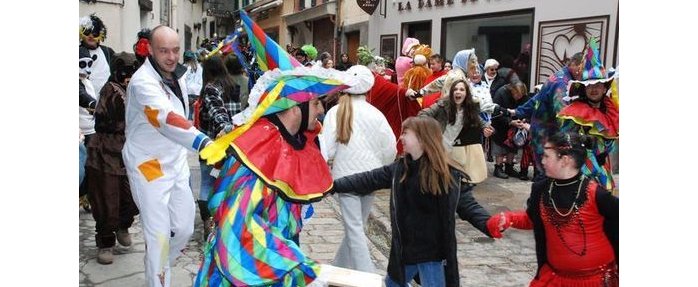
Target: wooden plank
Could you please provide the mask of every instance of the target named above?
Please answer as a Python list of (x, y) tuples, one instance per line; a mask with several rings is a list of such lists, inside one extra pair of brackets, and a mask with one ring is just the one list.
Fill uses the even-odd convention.
[(334, 286), (341, 287), (382, 287), (383, 279), (379, 274), (365, 272), (344, 268), (334, 266), (326, 264), (321, 264), (321, 270), (317, 281), (326, 282), (330, 287)]

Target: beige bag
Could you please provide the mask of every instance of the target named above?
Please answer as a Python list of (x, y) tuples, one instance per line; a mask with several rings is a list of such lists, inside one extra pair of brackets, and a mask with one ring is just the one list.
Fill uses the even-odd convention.
[(487, 168), (482, 145), (478, 143), (465, 146), (454, 146), (449, 154), (452, 159), (463, 165), (466, 172), (471, 179), (471, 183), (482, 183), (487, 177)]

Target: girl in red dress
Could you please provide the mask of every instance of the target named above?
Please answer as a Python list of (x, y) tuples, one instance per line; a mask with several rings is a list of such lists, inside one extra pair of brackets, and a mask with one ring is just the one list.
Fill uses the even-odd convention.
[[(546, 178), (533, 184), (526, 211), (507, 212), (494, 216), (487, 222), (491, 226), (499, 226), (499, 231), (511, 227), (522, 229), (533, 229), (536, 245), (538, 271), (530, 286), (568, 286), (572, 287), (603, 286), (618, 286), (619, 279), (618, 266), (618, 254), (619, 200), (595, 180), (582, 174), (580, 168), (584, 163), (587, 149), (592, 149), (593, 139), (576, 133), (558, 133), (548, 139), (545, 144), (542, 162), (546, 174)], [(496, 238), (502, 234), (491, 234)]]

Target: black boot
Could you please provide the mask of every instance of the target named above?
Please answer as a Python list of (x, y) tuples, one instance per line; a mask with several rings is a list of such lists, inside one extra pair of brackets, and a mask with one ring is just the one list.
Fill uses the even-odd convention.
[(200, 200), (197, 201), (198, 205), (200, 214), (202, 221), (203, 221), (207, 220), (210, 216), (210, 214), (208, 208), (208, 201)]
[(510, 178), (509, 177), (504, 171), (503, 164), (495, 164), (495, 168), (493, 174), (496, 177), (504, 179)]
[(528, 176), (528, 168), (524, 168), (526, 169), (521, 169), (521, 170), (518, 177), (521, 180), (529, 180), (530, 178)]
[(505, 166), (505, 172), (508, 176), (513, 177), (517, 177), (519, 176), (519, 172), (516, 171), (513, 166), (513, 163), (506, 163)]
[(211, 231), (211, 223), (212, 217), (211, 219), (210, 213), (207, 206), (208, 205), (208, 201), (198, 200), (200, 201), (197, 201), (199, 207), (200, 215), (204, 225), (203, 239), (205, 243), (208, 237), (208, 236)]
[(488, 161), (486, 162), (494, 162), (494, 161), (492, 153), (492, 143), (490, 139), (491, 138), (486, 138), (485, 141), (486, 142), (488, 143), (487, 156), (486, 160)]

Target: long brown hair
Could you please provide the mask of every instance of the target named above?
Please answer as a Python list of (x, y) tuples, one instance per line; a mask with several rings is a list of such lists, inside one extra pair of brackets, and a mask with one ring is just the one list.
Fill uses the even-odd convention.
[(456, 120), (457, 110), (457, 106), (455, 102), (454, 96), (454, 92), (458, 83), (462, 83), (465, 85), (466, 95), (464, 100), (462, 104), (463, 112), (464, 127), (470, 127), (481, 128), (482, 124), (479, 117), (479, 103), (474, 102), (472, 92), (469, 85), (466, 81), (462, 80), (456, 80), (452, 85), (450, 89), (449, 96), (449, 107), (447, 110), (447, 115), (449, 124), (454, 124)]
[(348, 144), (352, 134), (353, 110), (352, 100), (350, 95), (346, 94), (341, 94), (338, 101), (337, 122), (337, 126), (336, 139), (339, 143), (344, 144)]
[(229, 74), (225, 66), (221, 57), (216, 55), (211, 57), (203, 62), (202, 66), (203, 70), (202, 79), (203, 84), (201, 92), (206, 88), (206, 84), (212, 83), (213, 84), (219, 84), (223, 89), (223, 93), (222, 98), (224, 102), (228, 102), (232, 101), (239, 102), (239, 89), (236, 93), (235, 87), (236, 85), (233, 79)]
[[(438, 195), (442, 193), (448, 193), (449, 186), (453, 179), (449, 169), (449, 165), (464, 172), (462, 167), (449, 157), (443, 145), (441, 127), (438, 121), (430, 117), (409, 117), (403, 122), (402, 127), (403, 131), (408, 129), (414, 132), (423, 149), (424, 153), (420, 159), (419, 169), (417, 173), (419, 177), (420, 189), (424, 192), (428, 192), (434, 195)], [(404, 182), (407, 172), (404, 172), (399, 182)], [(403, 162), (407, 168), (406, 159)]]

